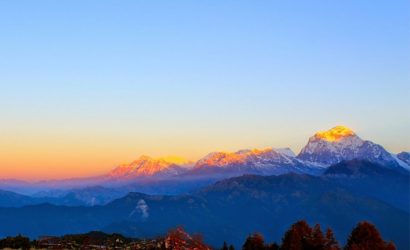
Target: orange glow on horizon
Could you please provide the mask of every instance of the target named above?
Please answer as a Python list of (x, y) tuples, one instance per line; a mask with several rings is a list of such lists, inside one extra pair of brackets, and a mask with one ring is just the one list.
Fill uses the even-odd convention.
[[(296, 154), (306, 143), (306, 139), (313, 134), (299, 135), (300, 131), (293, 129), (290, 137), (288, 133), (264, 133), (241, 136), (243, 131), (233, 131), (232, 134), (214, 132), (212, 138), (208, 134), (191, 131), (188, 135), (181, 133), (167, 135), (151, 133), (140, 133), (130, 134), (117, 132), (103, 133), (99, 131), (88, 131), (64, 133), (47, 133), (43, 131), (37, 131), (33, 133), (29, 130), (23, 130), (13, 133), (5, 133), (0, 136), (0, 179), (15, 179), (33, 181), (55, 179), (63, 179), (98, 176), (109, 173), (121, 164), (129, 165), (141, 155), (150, 155), (155, 159), (179, 165), (188, 163), (194, 165), (198, 159), (208, 165), (242, 163), (248, 160), (249, 155), (269, 154), (272, 149), (267, 147), (274, 145), (280, 147), (289, 145)], [(316, 137), (332, 142), (355, 134), (352, 130), (344, 126), (338, 126), (329, 130), (316, 133)], [(241, 148), (256, 148), (265, 148), (266, 149), (256, 149), (236, 151)], [(204, 157), (210, 152), (215, 152), (212, 157)], [(177, 156), (166, 156), (169, 155), (181, 155), (187, 159)], [(396, 151), (401, 152), (401, 148)]]

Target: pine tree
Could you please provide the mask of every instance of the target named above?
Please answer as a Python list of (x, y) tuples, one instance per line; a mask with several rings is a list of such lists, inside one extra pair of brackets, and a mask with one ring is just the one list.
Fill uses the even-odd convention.
[(229, 250), (235, 250), (233, 245), (230, 245), (229, 248)]
[(228, 250), (228, 247), (226, 242), (224, 240), (223, 247), (222, 246), (221, 250)]
[(326, 232), (325, 243), (324, 250), (340, 250), (339, 244), (335, 238), (333, 232), (329, 227)]
[(361, 222), (354, 228), (349, 237), (345, 250), (354, 250), (358, 249), (363, 250), (395, 250), (395, 246), (390, 243), (386, 243), (382, 238), (379, 232), (376, 227), (368, 222)]

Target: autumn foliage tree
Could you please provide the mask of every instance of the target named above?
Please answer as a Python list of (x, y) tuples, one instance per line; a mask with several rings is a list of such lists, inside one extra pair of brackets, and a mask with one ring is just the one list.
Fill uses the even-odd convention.
[(326, 232), (325, 241), (324, 250), (340, 250), (340, 247), (338, 242), (335, 238), (333, 232), (329, 227)]
[(312, 232), (312, 230), (309, 226), (305, 221), (299, 221), (294, 224), (291, 227), (285, 234), (282, 240), (281, 250), (300, 250), (305, 249), (305, 242), (309, 239)]
[(166, 249), (179, 250), (184, 250), (188, 249), (193, 250), (210, 250), (211, 248), (206, 245), (203, 241), (201, 235), (197, 235), (191, 236), (187, 233), (185, 231), (182, 226), (177, 228), (169, 231), (165, 241), (165, 245)]
[(392, 242), (386, 243), (382, 238), (379, 232), (376, 227), (368, 222), (361, 222), (354, 228), (349, 237), (346, 245), (345, 250), (395, 250), (396, 248)]
[(319, 224), (316, 224), (313, 229), (304, 221), (299, 221), (294, 224), (291, 227), (286, 233), (282, 241), (282, 244), (280, 249), (285, 250), (339, 250), (340, 248), (338, 243), (334, 237), (332, 230), (330, 229), (326, 230), (326, 235), (324, 235)]

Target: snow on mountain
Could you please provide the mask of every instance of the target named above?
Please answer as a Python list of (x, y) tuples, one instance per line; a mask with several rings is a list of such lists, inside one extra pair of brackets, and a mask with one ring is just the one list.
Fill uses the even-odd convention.
[(142, 156), (135, 161), (129, 164), (124, 164), (119, 166), (109, 173), (109, 178), (126, 179), (141, 177), (159, 177), (163, 178), (179, 176), (209, 176), (221, 174), (224, 175), (236, 176), (246, 174), (277, 175), (292, 172), (296, 173), (319, 174), (323, 172), (325, 168), (342, 161), (357, 159), (378, 163), (385, 166), (392, 167), (402, 167), (410, 169), (409, 161), (410, 158), (409, 153), (402, 153), (397, 156), (389, 153), (381, 146), (370, 141), (363, 140), (350, 129), (343, 126), (337, 126), (329, 130), (317, 133), (309, 139), (308, 143), (297, 156), (288, 148), (247, 149), (234, 152), (214, 152), (207, 155), (199, 160), (195, 163), (190, 163), (181, 158), (175, 157), (158, 158), (156, 159), (146, 156)]
[(262, 150), (258, 149), (248, 150), (242, 150), (235, 152), (213, 152), (198, 161), (195, 165), (194, 169), (198, 172), (207, 170), (208, 172), (212, 172), (212, 167), (219, 171), (243, 173), (266, 174), (281, 174), (290, 172), (303, 173), (315, 173), (321, 171), (317, 165), (310, 164), (306, 164), (295, 157), (294, 153), (289, 149), (280, 149), (268, 148)]
[(158, 158), (156, 159), (145, 155), (129, 164), (124, 164), (120, 165), (110, 172), (109, 175), (112, 178), (124, 178), (147, 177), (151, 176), (166, 177), (170, 177), (175, 176), (187, 171), (186, 165), (189, 165), (189, 162), (182, 159), (178, 157), (170, 157)]
[(398, 154), (397, 153), (397, 157), (402, 161), (408, 164), (409, 166), (410, 164), (410, 152), (402, 152)]
[(337, 126), (327, 131), (319, 132), (310, 138), (307, 145), (303, 148), (297, 158), (303, 161), (327, 166), (338, 163), (344, 160), (360, 159), (378, 163), (387, 166), (398, 166), (398, 164), (394, 157), (381, 146), (370, 141), (363, 140), (359, 137), (349, 128), (342, 126)]
[(274, 150), (282, 154), (286, 155), (290, 157), (296, 157), (296, 154), (289, 148), (275, 148)]
[(392, 156), (394, 157), (401, 167), (405, 168), (409, 170), (410, 170), (410, 152), (402, 152), (396, 155), (393, 154)]

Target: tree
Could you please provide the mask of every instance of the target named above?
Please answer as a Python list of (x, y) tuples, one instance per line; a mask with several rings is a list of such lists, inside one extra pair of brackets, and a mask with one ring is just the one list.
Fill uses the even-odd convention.
[(280, 249), (278, 244), (274, 243), (270, 244), (269, 244), (265, 246), (265, 249), (268, 250), (278, 250)]
[(228, 250), (228, 247), (226, 242), (224, 240), (223, 247), (222, 246), (221, 250)]
[(389, 250), (396, 250), (396, 248), (393, 242), (388, 242), (386, 248), (384, 249)]
[(264, 239), (262, 235), (258, 233), (254, 233), (254, 234), (248, 236), (242, 248), (244, 250), (264, 250), (265, 248), (264, 243)]
[(335, 238), (333, 232), (329, 227), (326, 231), (325, 240), (324, 250), (340, 250), (340, 247), (338, 242)]
[(311, 234), (306, 236), (303, 240), (302, 238), (302, 245), (303, 249), (310, 250), (324, 250), (325, 243), (325, 239), (320, 226), (319, 224), (316, 224), (311, 232)]
[(168, 249), (178, 250), (189, 249), (193, 249), (210, 250), (210, 247), (206, 246), (203, 242), (202, 237), (201, 235), (197, 234), (191, 237), (183, 228), (184, 227), (177, 227), (176, 229), (170, 230), (165, 240), (165, 247)]
[(312, 232), (312, 230), (306, 222), (302, 220), (303, 221), (299, 221), (292, 225), (290, 229), (286, 232), (284, 237), (282, 240), (281, 250), (304, 250), (305, 245), (307, 240), (310, 240)]
[(233, 245), (230, 245), (229, 248), (229, 250), (235, 250)]
[(349, 237), (346, 245), (345, 250), (396, 250), (395, 246), (391, 243), (386, 243), (382, 238), (379, 232), (375, 226), (370, 223), (365, 221), (358, 224), (352, 231)]
[(21, 235), (19, 235), (15, 237), (8, 237), (4, 239), (0, 240), (0, 249), (6, 248), (19, 249), (30, 249), (30, 241), (28, 238)]

